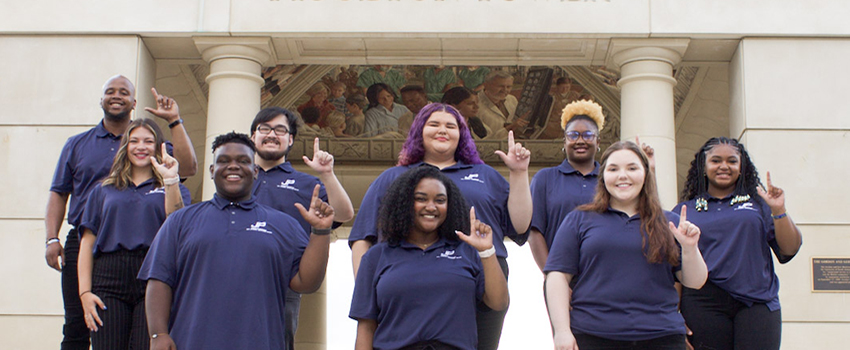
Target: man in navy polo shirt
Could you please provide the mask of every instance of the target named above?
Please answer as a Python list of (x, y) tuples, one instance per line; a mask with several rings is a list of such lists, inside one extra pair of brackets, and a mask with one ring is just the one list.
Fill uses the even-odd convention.
[[(103, 120), (92, 129), (69, 138), (62, 150), (50, 189), (45, 219), (46, 231), (46, 248), (45, 257), (48, 265), (62, 273), (62, 284), (65, 313), (64, 337), (61, 349), (89, 349), (89, 331), (85, 324), (84, 315), (79, 296), (76, 264), (79, 247), (78, 229), (88, 193), (109, 171), (121, 142), (121, 137), (131, 120), (130, 116), (136, 104), (134, 86), (128, 78), (119, 75), (110, 78), (104, 85), (101, 106), (104, 112)], [(152, 89), (158, 108), (145, 108), (146, 111), (168, 122), (172, 132), (173, 152), (180, 165), (180, 176), (185, 178), (195, 174), (197, 165), (193, 147), (180, 119), (178, 105), (173, 99), (157, 94), (156, 90)], [(69, 196), (68, 223), (73, 227), (67, 236), (64, 250), (58, 237)]]
[(320, 287), (326, 270), (334, 209), (318, 198), (319, 186), (314, 187), (308, 211), (299, 203), (295, 204), (304, 220), (312, 227), (309, 241), (300, 232), (301, 226), (293, 217), (258, 202), (252, 195), (252, 186), (258, 171), (254, 163), (254, 146), (248, 135), (232, 133), (216, 137), (213, 143), (214, 162), (209, 169), (216, 188), (214, 199), (187, 207), (171, 215), (158, 232), (139, 274), (139, 279), (147, 280), (146, 309), (152, 349), (282, 349), (285, 345), (285, 292), (288, 287), (299, 293), (311, 293)]
[[(334, 161), (333, 156), (319, 148), (319, 139), (315, 137), (313, 159), (303, 157), (304, 162), (314, 171), (319, 174), (319, 178), (295, 170), (286, 158), (290, 150), (298, 131), (298, 121), (296, 116), (288, 110), (278, 107), (271, 107), (261, 110), (255, 117), (251, 126), (251, 138), (257, 148), (255, 160), (259, 168), (258, 177), (254, 184), (253, 193), (258, 203), (266, 205), (290, 215), (299, 222), (308, 238), (310, 227), (309, 223), (302, 219), (294, 205), (299, 202), (304, 206), (309, 206), (312, 191), (316, 184), (320, 186), (319, 198), (333, 206), (335, 213), (334, 228), (353, 218), (354, 212), (350, 198), (333, 172)], [(294, 337), (296, 332), (301, 298), (299, 294), (287, 289), (286, 310), (286, 328), (287, 349), (294, 349)]]

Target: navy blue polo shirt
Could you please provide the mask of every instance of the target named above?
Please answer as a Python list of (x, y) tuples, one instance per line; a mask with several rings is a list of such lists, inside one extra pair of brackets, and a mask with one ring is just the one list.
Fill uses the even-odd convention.
[(309, 209), (313, 191), (316, 184), (321, 184), (319, 196), (322, 201), (327, 202), (327, 194), (324, 186), (317, 177), (297, 171), (293, 168), (289, 162), (285, 162), (266, 171), (261, 168), (257, 178), (254, 182), (253, 194), (258, 203), (269, 206), (290, 215), (298, 221), (303, 229), (302, 232), (309, 241), (311, 226), (303, 218), (294, 204), (299, 203), (305, 207)]
[(685, 204), (688, 209), (688, 220), (701, 228), (699, 247), (708, 269), (708, 280), (726, 291), (735, 299), (751, 307), (755, 303), (765, 303), (771, 311), (780, 309), (778, 294), (779, 281), (774, 271), (774, 264), (770, 252), (772, 248), (780, 263), (786, 263), (794, 257), (780, 254), (776, 240), (774, 226), (769, 207), (760, 198), (730, 206), (733, 195), (721, 199), (707, 197), (708, 210), (699, 212), (695, 210), (695, 199), (681, 203), (676, 206), (677, 212)]
[[(441, 169), (442, 173), (452, 180), (462, 193), (467, 204), (475, 207), (477, 219), (491, 226), (494, 234), (493, 242), (496, 249), (497, 256), (507, 258), (507, 251), (503, 241), (506, 236), (521, 245), (526, 241), (528, 235), (518, 235), (514, 228), (509, 216), (507, 204), (509, 191), (509, 184), (505, 178), (494, 169), (486, 164), (466, 164), (459, 161), (457, 164)], [(409, 169), (428, 164), (420, 162), (406, 166), (395, 166), (384, 171), (370, 186), (363, 199), (349, 237), (349, 243), (365, 239), (374, 242), (378, 241), (377, 223), (381, 201), (384, 194), (394, 180)]]
[(441, 239), (424, 250), (405, 241), (396, 246), (391, 246), (386, 242), (378, 243), (363, 256), (355, 284), (349, 317), (356, 319), (369, 319), (378, 321), (372, 345), (376, 350), (397, 349), (423, 341), (436, 340), (466, 350), (477, 349), (476, 303), (483, 297), (485, 284), (483, 267), (477, 250), (465, 243)]
[[(680, 269), (665, 262), (654, 264), (647, 262), (642, 245), (639, 215), (628, 217), (625, 213), (611, 209), (603, 213), (576, 210), (567, 215), (557, 233), (543, 272), (556, 271), (572, 274), (576, 282), (571, 299), (570, 324), (573, 332), (622, 341), (641, 341), (670, 335), (685, 334), (684, 320), (678, 311), (679, 296), (674, 286), (675, 272)], [(667, 220), (678, 223), (678, 215), (666, 211)]]
[[(165, 188), (155, 186), (152, 178), (137, 186), (131, 183), (125, 190), (117, 190), (113, 185), (103, 186), (96, 186), (89, 194), (79, 232), (81, 238), (84, 232), (82, 228), (88, 228), (97, 236), (94, 248), (95, 258), (101, 253), (114, 252), (120, 250), (133, 250), (149, 247), (155, 235), (166, 218), (165, 209)], [(189, 190), (180, 183), (179, 187), (184, 205), (188, 205), (192, 202)]]
[(307, 242), (302, 235), (291, 233), (302, 228), (292, 217), (274, 209), (257, 203), (252, 199), (239, 203), (231, 203), (215, 194), (212, 200), (189, 206), (170, 215), (156, 236), (139, 273), (139, 280), (155, 279), (167, 284), (174, 290), (168, 331), (179, 349), (283, 349), (285, 345), (285, 293), (298, 269)]
[(531, 184), (531, 192), (533, 203), (533, 212), (531, 227), (540, 232), (545, 239), (547, 248), (551, 248), (556, 233), (560, 224), (566, 216), (578, 206), (591, 202), (594, 196), (597, 183), (599, 164), (595, 162), (595, 167), (593, 171), (585, 175), (572, 167), (566, 159), (559, 166), (541, 169), (533, 178)]

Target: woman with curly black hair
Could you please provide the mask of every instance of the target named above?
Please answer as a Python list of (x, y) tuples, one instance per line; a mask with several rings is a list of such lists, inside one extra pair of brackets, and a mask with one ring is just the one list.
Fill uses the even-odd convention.
[(771, 183), (769, 171), (767, 175), (766, 188), (760, 186), (759, 175), (744, 146), (735, 139), (719, 137), (709, 139), (696, 153), (691, 165), (678, 208), (685, 207), (693, 213), (689, 219), (703, 229), (699, 246), (708, 267), (708, 280), (701, 290), (682, 288), (681, 312), (693, 333), (690, 342), (697, 349), (767, 349), (779, 349), (781, 334), (781, 315), (778, 294), (779, 285), (770, 251), (772, 250), (780, 263), (788, 263), (798, 251), (802, 242), (801, 233), (786, 212), (784, 191)]
[(355, 350), (396, 349), (472, 350), (477, 347), (476, 306), (479, 300), (494, 310), (506, 309), (509, 301), (506, 281), (495, 255), (492, 230), (489, 226), (476, 220), (474, 206), (467, 216), (465, 200), (458, 187), (436, 167), (426, 165), (411, 169), (397, 178), (386, 191), (377, 224), (383, 234), (382, 241), (370, 249), (362, 258), (351, 304), (350, 317), (359, 321)]

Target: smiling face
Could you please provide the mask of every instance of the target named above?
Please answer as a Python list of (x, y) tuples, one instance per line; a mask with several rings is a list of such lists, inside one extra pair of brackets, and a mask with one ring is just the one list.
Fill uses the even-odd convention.
[[(598, 147), (598, 136), (589, 141), (580, 136), (579, 138), (573, 141), (566, 137), (565, 138), (564, 148), (568, 159), (571, 163), (578, 164), (592, 162), (596, 154)], [(573, 119), (567, 126), (565, 133), (573, 131), (578, 132), (582, 135), (586, 132), (591, 131), (598, 134), (597, 128), (595, 124), (587, 120), (579, 119)]]
[(328, 93), (327, 89), (323, 88), (318, 92), (316, 93), (311, 97), (311, 100), (317, 105), (321, 105), (326, 99), (327, 101)]
[(455, 106), (461, 113), (466, 119), (476, 117), (479, 109), (478, 99), (477, 95), (474, 94), (462, 101), (457, 105)]
[(495, 77), (490, 80), (484, 83), (484, 90), (485, 94), (492, 102), (497, 103), (506, 100), (508, 95), (513, 87), (513, 78), (507, 78)]
[(440, 226), (445, 221), (447, 212), (448, 202), (447, 190), (443, 183), (436, 179), (432, 178), (423, 178), (416, 186), (413, 196), (414, 200), (413, 209), (413, 230), (422, 233), (429, 233), (436, 232)]
[(139, 126), (132, 130), (132, 131), (129, 135), (127, 146), (127, 156), (132, 166), (142, 168), (147, 167), (151, 167), (151, 163), (150, 158), (156, 154), (156, 139), (153, 133), (145, 127)]
[(611, 207), (619, 209), (619, 208), (637, 206), (637, 202), (645, 181), (646, 173), (640, 157), (632, 151), (627, 149), (621, 149), (610, 154), (605, 163), (603, 173), (606, 191), (610, 194), (610, 203)]
[(422, 138), (426, 157), (430, 157), (438, 155), (454, 155), (457, 148), (460, 135), (458, 123), (453, 115), (442, 111), (435, 111), (428, 119), (425, 123), (422, 130)]
[(271, 161), (276, 161), (285, 157), (288, 153), (293, 142), (293, 138), (290, 133), (278, 134), (274, 129), (284, 127), (290, 131), (288, 121), (285, 115), (280, 115), (267, 122), (259, 124), (258, 128), (266, 126), (272, 129), (268, 134), (263, 135), (259, 130), (255, 130), (251, 137), (257, 148), (257, 154), (261, 159)]
[(132, 83), (125, 77), (120, 76), (109, 79), (104, 87), (103, 96), (101, 99), (101, 104), (105, 117), (114, 120), (121, 120), (129, 118), (130, 112), (134, 109), (136, 102), (134, 97), (135, 89)]
[(234, 202), (239, 202), (250, 199), (253, 181), (256, 176), (258, 171), (254, 164), (253, 158), (254, 154), (250, 147), (244, 144), (231, 142), (222, 145), (214, 151), (214, 161), (210, 168), (210, 173), (215, 185), (217, 194), (227, 200)]
[(706, 165), (705, 163), (705, 174), (708, 179), (709, 192), (713, 195), (724, 196), (733, 192), (740, 174), (741, 164), (741, 157), (736, 147), (726, 144), (718, 144), (705, 152)]

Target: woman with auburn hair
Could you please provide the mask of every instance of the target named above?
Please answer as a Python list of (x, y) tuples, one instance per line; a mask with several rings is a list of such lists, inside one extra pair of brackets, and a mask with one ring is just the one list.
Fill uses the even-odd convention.
[[(685, 209), (678, 215), (662, 210), (658, 197), (654, 174), (650, 167), (649, 159), (634, 142), (620, 141), (610, 146), (602, 156), (601, 174), (593, 201), (569, 213), (560, 225), (545, 266), (545, 295), (554, 333), (555, 350), (624, 349), (684, 349), (686, 327), (678, 309), (677, 281), (690, 288), (700, 289), (706, 279), (706, 267), (697, 245), (700, 235), (699, 228), (687, 221), (687, 213)], [(568, 287), (574, 278), (575, 286), (572, 290)]]
[(772, 184), (769, 171), (767, 175), (766, 188), (760, 187), (759, 174), (743, 144), (733, 138), (717, 137), (708, 140), (696, 153), (691, 165), (678, 207), (694, 212), (690, 218), (704, 229), (699, 245), (708, 267), (708, 281), (702, 289), (682, 288), (681, 312), (693, 333), (690, 340), (695, 349), (740, 350), (756, 349), (779, 350), (781, 337), (781, 313), (778, 295), (779, 281), (775, 273), (771, 250), (781, 264), (787, 263), (796, 255), (802, 244), (801, 232), (786, 212), (784, 191)]
[[(411, 168), (426, 165), (435, 166), (457, 185), (469, 205), (475, 206), (478, 219), (492, 227), (495, 254), (505, 276), (508, 276), (507, 253), (504, 243), (504, 237), (508, 237), (520, 244), (524, 243), (531, 216), (531, 199), (528, 182), (528, 166), (531, 153), (520, 144), (514, 142), (512, 133), (508, 135), (508, 152), (496, 151), (511, 173), (509, 182), (495, 170), (481, 161), (466, 122), (458, 110), (446, 104), (432, 103), (422, 108), (414, 119), (400, 155), (398, 165), (383, 172), (370, 186), (363, 200), (349, 237), (349, 242), (352, 248), (352, 262), (356, 277), (361, 258), (366, 251), (379, 240), (381, 232), (377, 226), (378, 208), (389, 185), (401, 174)], [(497, 349), (506, 310), (494, 312), (486, 305), (480, 303), (477, 317), (479, 349)]]
[(305, 109), (313, 107), (319, 109), (319, 118), (316, 123), (318, 124), (319, 128), (323, 128), (327, 127), (327, 115), (336, 109), (335, 106), (327, 100), (329, 93), (329, 88), (322, 82), (317, 82), (306, 91), (306, 95), (310, 97), (308, 101), (297, 107), (298, 112), (303, 114)]
[(350, 316), (358, 321), (357, 339), (355, 349), (450, 350), (457, 349), (476, 350), (477, 336), (475, 317), (477, 303), (482, 302), (495, 310), (506, 309), (509, 301), (506, 281), (494, 253), (492, 229), (475, 218), (475, 208), (469, 210), (458, 187), (436, 167), (426, 165), (409, 169), (395, 180), (385, 194), (377, 225), (383, 234), (382, 241), (365, 253), (356, 281), (351, 306)]
[(136, 278), (151, 242), (167, 216), (190, 202), (189, 190), (181, 184), (178, 175), (179, 163), (167, 153), (161, 130), (152, 119), (138, 119), (130, 123), (125, 133), (109, 174), (89, 195), (81, 226), (82, 235), (78, 261), (78, 275), (80, 294), (86, 325), (91, 331), (92, 349), (149, 349), (149, 338), (144, 307), (146, 283)]

